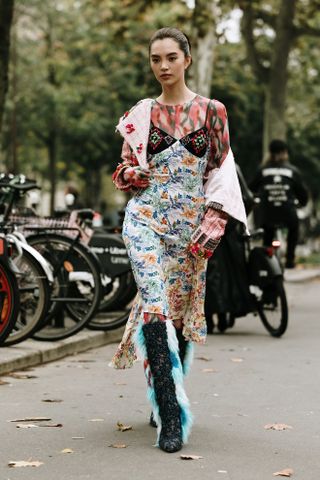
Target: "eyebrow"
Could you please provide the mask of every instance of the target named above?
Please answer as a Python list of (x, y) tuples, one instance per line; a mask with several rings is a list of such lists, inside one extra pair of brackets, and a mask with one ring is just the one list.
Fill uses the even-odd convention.
[[(168, 56), (166, 57), (174, 55), (178, 55), (178, 53), (176, 52), (172, 52), (170, 53), (169, 53), (165, 56)], [(155, 57), (159, 58), (161, 56), (157, 54), (151, 54), (151, 57)]]

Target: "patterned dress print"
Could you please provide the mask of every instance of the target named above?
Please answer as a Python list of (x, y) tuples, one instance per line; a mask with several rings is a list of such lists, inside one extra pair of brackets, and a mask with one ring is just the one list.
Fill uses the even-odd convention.
[[(220, 164), (223, 160), (223, 151), (229, 148), (225, 110), (222, 104), (197, 96), (194, 100), (183, 105), (171, 106), (163, 105), (155, 101), (151, 111), (151, 124), (148, 148), (148, 161), (150, 172), (150, 185), (145, 189), (136, 190), (127, 205), (123, 228), (123, 236), (131, 262), (138, 290), (123, 339), (111, 363), (117, 368), (130, 367), (137, 357), (133, 343), (133, 335), (145, 312), (165, 315), (170, 320), (182, 319), (184, 326), (183, 333), (187, 339), (198, 342), (204, 342), (206, 335), (206, 325), (203, 308), (205, 293), (206, 260), (194, 258), (188, 250), (191, 236), (199, 225), (205, 211), (204, 182), (209, 163)], [(124, 165), (135, 165), (134, 160), (128, 151), (123, 163), (118, 168), (118, 182), (122, 185), (121, 173)], [(223, 115), (218, 116), (217, 108), (223, 108)]]

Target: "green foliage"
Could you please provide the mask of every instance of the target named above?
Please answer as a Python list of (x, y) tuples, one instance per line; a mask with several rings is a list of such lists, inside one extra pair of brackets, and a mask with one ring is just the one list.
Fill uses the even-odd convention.
[[(10, 166), (12, 162), (13, 138), (12, 119), (15, 114), (17, 121), (16, 145), (20, 171), (46, 178), (48, 170), (48, 147), (53, 135), (57, 141), (56, 166), (58, 179), (79, 180), (98, 198), (99, 180), (107, 172), (111, 173), (119, 159), (121, 139), (114, 131), (119, 116), (142, 97), (153, 97), (159, 95), (159, 88), (150, 71), (148, 57), (148, 40), (155, 29), (168, 25), (176, 25), (188, 32), (192, 32), (192, 12), (183, 1), (107, 0), (17, 0), (17, 66), (11, 65), (11, 87), (8, 95), (2, 140), (3, 156)], [(211, 96), (224, 102), (228, 110), (232, 145), (236, 158), (248, 179), (261, 161), (263, 121), (263, 96), (262, 85), (257, 83), (247, 63), (243, 41), (236, 44), (228, 43), (222, 35), (216, 52)], [(320, 169), (319, 111), (320, 95), (318, 80), (320, 65), (317, 44), (311, 37), (300, 36), (290, 57), (289, 68), (289, 88), (287, 105), (288, 119), (288, 136), (293, 161), (299, 166), (316, 196)], [(263, 60), (267, 61), (272, 39), (267, 33), (267, 18), (277, 10), (278, 0), (270, 0), (266, 2), (251, 2), (256, 10), (265, 11), (256, 34), (259, 38), (258, 48)], [(316, 14), (308, 20), (299, 5), (298, 25), (315, 26)], [(222, 19), (228, 16), (235, 1), (220, 2)], [(11, 89), (14, 72), (17, 78), (16, 93)]]

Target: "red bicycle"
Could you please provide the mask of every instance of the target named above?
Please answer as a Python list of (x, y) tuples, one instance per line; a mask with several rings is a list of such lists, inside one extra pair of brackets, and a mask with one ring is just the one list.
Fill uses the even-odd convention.
[(2, 346), (14, 327), (19, 313), (20, 305), (20, 300), (18, 284), (15, 274), (15, 267), (13, 263), (10, 259), (10, 255), (11, 249), (7, 242), (5, 235), (0, 235), (0, 346)]

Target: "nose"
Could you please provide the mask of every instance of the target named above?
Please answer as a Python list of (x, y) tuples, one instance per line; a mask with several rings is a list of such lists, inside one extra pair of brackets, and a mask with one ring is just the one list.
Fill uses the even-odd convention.
[(168, 69), (168, 66), (166, 61), (163, 61), (161, 64), (161, 70), (164, 71)]

